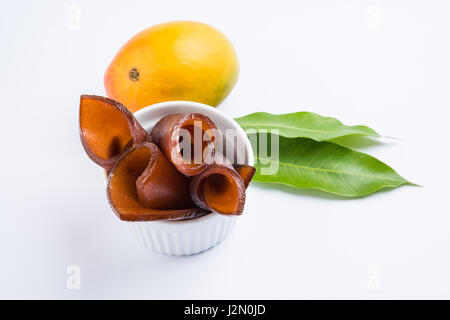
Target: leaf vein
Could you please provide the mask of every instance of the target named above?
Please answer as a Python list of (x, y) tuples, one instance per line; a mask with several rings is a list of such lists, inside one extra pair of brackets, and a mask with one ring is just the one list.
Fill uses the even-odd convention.
[(276, 161), (269, 159), (256, 156), (257, 159), (271, 162), (275, 162), (279, 164), (280, 166), (291, 167), (299, 169), (302, 169), (314, 171), (324, 172), (340, 174), (359, 176), (370, 178), (372, 178), (382, 180), (387, 180), (399, 182), (406, 182), (402, 179), (397, 179), (388, 177), (380, 176), (376, 176), (360, 173), (345, 171), (333, 169), (319, 168), (305, 166), (288, 163), (279, 161)]
[[(266, 127), (270, 127), (281, 128), (291, 129), (299, 131), (303, 131), (321, 133), (343, 133), (360, 134), (364, 134), (369, 135), (369, 133), (361, 131), (362, 130), (323, 130), (309, 129), (296, 126), (276, 125), (269, 124), (265, 124), (262, 126)], [(240, 123), (240, 127), (245, 127), (253, 129), (258, 127), (262, 125), (256, 124), (249, 123), (243, 124), (245, 123)]]

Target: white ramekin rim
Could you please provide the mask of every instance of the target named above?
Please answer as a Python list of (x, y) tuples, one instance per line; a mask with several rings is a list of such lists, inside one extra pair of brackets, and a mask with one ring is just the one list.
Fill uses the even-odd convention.
[[(245, 132), (239, 124), (231, 117), (222, 111), (214, 107), (202, 103), (190, 101), (166, 101), (147, 106), (135, 112), (134, 115), (136, 118), (147, 131), (149, 129), (146, 124), (150, 121), (157, 121), (164, 116), (169, 114), (179, 112), (177, 113), (185, 112), (183, 113), (194, 112), (201, 113), (209, 117), (218, 118), (227, 122), (233, 126), (233, 127), (245, 143), (245, 157), (247, 161), (246, 165), (254, 165), (254, 160), (252, 146)], [(222, 215), (213, 212), (197, 218), (174, 221), (150, 221), (156, 227), (169, 230), (189, 227), (190, 228), (211, 223), (216, 223), (216, 221), (224, 218), (233, 219), (236, 217), (225, 217)], [(171, 111), (178, 107), (183, 108), (183, 111)]]

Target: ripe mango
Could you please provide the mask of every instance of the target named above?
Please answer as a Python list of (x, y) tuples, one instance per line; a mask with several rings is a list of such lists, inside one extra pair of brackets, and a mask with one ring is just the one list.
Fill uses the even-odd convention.
[(165, 101), (182, 100), (200, 102), (216, 107), (225, 99), (234, 86), (238, 78), (239, 70), (238, 58), (233, 46), (224, 34), (215, 28), (206, 24), (192, 21), (177, 21), (160, 24), (149, 28), (138, 33), (125, 44), (115, 56), (105, 72), (104, 81), (107, 96), (124, 104), (133, 112), (152, 104)]

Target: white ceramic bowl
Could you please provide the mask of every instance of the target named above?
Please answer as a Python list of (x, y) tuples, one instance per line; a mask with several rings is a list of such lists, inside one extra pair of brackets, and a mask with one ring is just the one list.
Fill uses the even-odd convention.
[[(226, 216), (215, 213), (211, 213), (195, 219), (176, 221), (125, 222), (135, 235), (139, 242), (147, 248), (162, 254), (179, 256), (196, 254), (207, 250), (215, 246), (226, 238), (232, 230), (237, 217), (231, 216)], [(171, 101), (156, 104), (146, 107), (138, 111), (134, 114), (136, 118), (149, 133), (158, 120), (167, 115), (177, 113), (190, 113), (194, 112), (204, 114), (213, 120), (219, 129), (224, 133), (226, 129), (231, 129), (235, 130), (237, 138), (234, 150), (236, 154), (244, 158), (247, 165), (254, 165), (252, 147), (245, 133), (238, 123), (229, 116), (217, 109), (207, 105), (195, 102), (181, 101)]]

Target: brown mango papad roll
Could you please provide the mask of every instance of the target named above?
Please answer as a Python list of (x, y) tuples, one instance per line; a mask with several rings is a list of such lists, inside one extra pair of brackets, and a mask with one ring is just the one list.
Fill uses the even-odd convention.
[(248, 187), (256, 171), (255, 167), (247, 165), (243, 165), (237, 164), (233, 165), (232, 163), (223, 153), (216, 151), (214, 159), (214, 163), (231, 167), (240, 175), (244, 183), (246, 189)]
[(226, 215), (238, 215), (242, 214), (244, 208), (246, 195), (244, 182), (241, 177), (232, 166), (225, 164), (214, 164), (209, 167), (199, 174), (191, 178), (190, 189), (191, 197), (195, 204), (202, 208)]
[[(204, 139), (204, 135), (210, 132), (217, 132), (217, 128), (214, 122), (206, 116), (198, 113), (190, 113), (186, 114), (172, 114), (160, 119), (151, 132), (151, 137), (154, 142), (159, 145), (166, 157), (172, 161), (178, 171), (188, 176), (193, 176), (200, 173), (213, 163), (215, 148), (214, 136), (206, 137), (209, 139)], [(191, 148), (191, 159), (184, 159), (181, 144), (183, 137), (181, 129), (185, 129), (190, 134)], [(201, 129), (201, 149), (202, 154), (195, 157), (195, 152), (194, 144), (199, 142), (194, 141), (194, 129)], [(200, 124), (201, 128), (197, 125)]]
[(189, 180), (179, 172), (175, 168), (154, 143), (146, 142), (134, 147), (123, 154), (112, 169), (108, 178), (107, 193), (109, 202), (114, 211), (121, 220), (132, 221), (171, 220), (191, 219), (205, 214), (210, 211), (195, 206), (190, 198), (189, 191)]
[(88, 156), (96, 163), (108, 171), (111, 169), (127, 145), (129, 149), (134, 145), (150, 140), (148, 133), (139, 123), (128, 109), (118, 102), (108, 98), (92, 95), (82, 95), (80, 99), (79, 120), (79, 126), (81, 142)]

